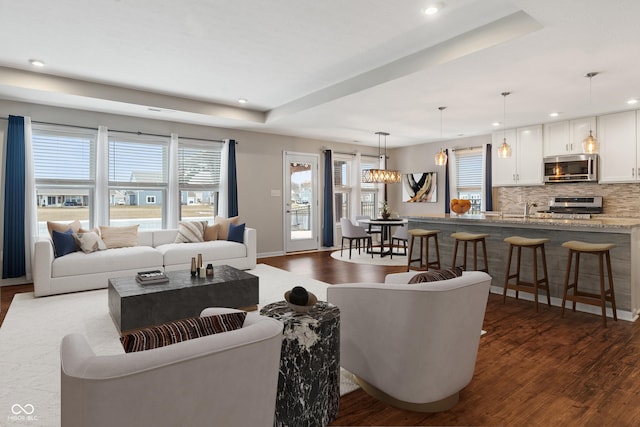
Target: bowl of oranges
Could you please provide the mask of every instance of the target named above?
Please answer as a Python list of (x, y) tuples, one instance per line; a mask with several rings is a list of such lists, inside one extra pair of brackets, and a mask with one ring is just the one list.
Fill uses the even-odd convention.
[(458, 215), (462, 215), (466, 213), (470, 210), (471, 206), (471, 204), (470, 200), (464, 199), (452, 199), (450, 203), (450, 205), (451, 211)]

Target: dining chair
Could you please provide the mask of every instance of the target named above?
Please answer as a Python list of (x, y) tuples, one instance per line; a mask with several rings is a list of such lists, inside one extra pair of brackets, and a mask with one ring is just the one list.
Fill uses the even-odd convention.
[(349, 218), (341, 218), (340, 222), (342, 231), (341, 252), (341, 258), (343, 254), (344, 242), (345, 238), (349, 240), (349, 259), (351, 259), (351, 254), (353, 242), (355, 239), (358, 252), (360, 254), (361, 246), (361, 242), (365, 241), (365, 251), (367, 248), (371, 251), (371, 255), (373, 259), (372, 242), (372, 236), (366, 231), (365, 227), (354, 225)]
[(406, 256), (407, 254), (407, 248), (409, 236), (408, 230), (408, 226), (402, 226), (397, 228), (391, 238), (391, 259), (393, 256), (393, 251), (394, 245), (396, 241), (403, 246), (404, 251), (403, 255)]

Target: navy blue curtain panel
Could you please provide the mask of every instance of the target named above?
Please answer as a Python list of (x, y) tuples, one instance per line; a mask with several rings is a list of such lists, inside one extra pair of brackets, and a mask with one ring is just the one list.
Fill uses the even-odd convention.
[(228, 171), (228, 217), (230, 218), (238, 215), (238, 197), (237, 182), (236, 159), (236, 140), (229, 140)]
[(485, 154), (485, 162), (486, 166), (485, 173), (485, 195), (484, 193), (485, 201), (485, 211), (493, 211), (492, 190), (492, 148), (491, 144), (487, 144)]
[[(445, 166), (445, 213), (448, 214), (450, 213), (450, 201), (451, 197), (450, 193), (449, 174), (449, 162), (448, 160)], [(444, 149), (446, 156), (447, 154), (447, 159), (449, 159), (448, 154), (448, 149)]]
[(25, 252), (25, 230), (24, 226), (25, 216), (25, 151), (24, 118), (19, 116), (9, 116), (7, 138), (5, 177), (5, 192), (3, 262), (3, 268), (2, 275), (3, 279), (8, 278), (20, 277), (26, 275)]
[(324, 248), (325, 247), (332, 247), (334, 244), (333, 226), (334, 222), (333, 211), (333, 195), (332, 164), (332, 150), (325, 150), (324, 177), (323, 215), (322, 238)]

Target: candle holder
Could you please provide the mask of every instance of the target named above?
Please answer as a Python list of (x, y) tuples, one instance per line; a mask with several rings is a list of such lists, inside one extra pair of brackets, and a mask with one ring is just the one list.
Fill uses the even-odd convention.
[(192, 257), (191, 262), (191, 277), (195, 277), (197, 273), (196, 264), (196, 258), (194, 257)]

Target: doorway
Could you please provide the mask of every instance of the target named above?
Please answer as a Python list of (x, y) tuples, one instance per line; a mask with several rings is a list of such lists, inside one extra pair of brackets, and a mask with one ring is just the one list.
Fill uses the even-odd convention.
[(284, 152), (283, 172), (284, 180), (284, 195), (283, 195), (285, 247), (285, 253), (310, 250), (317, 250), (319, 246), (319, 229), (318, 174), (319, 155), (302, 153)]

